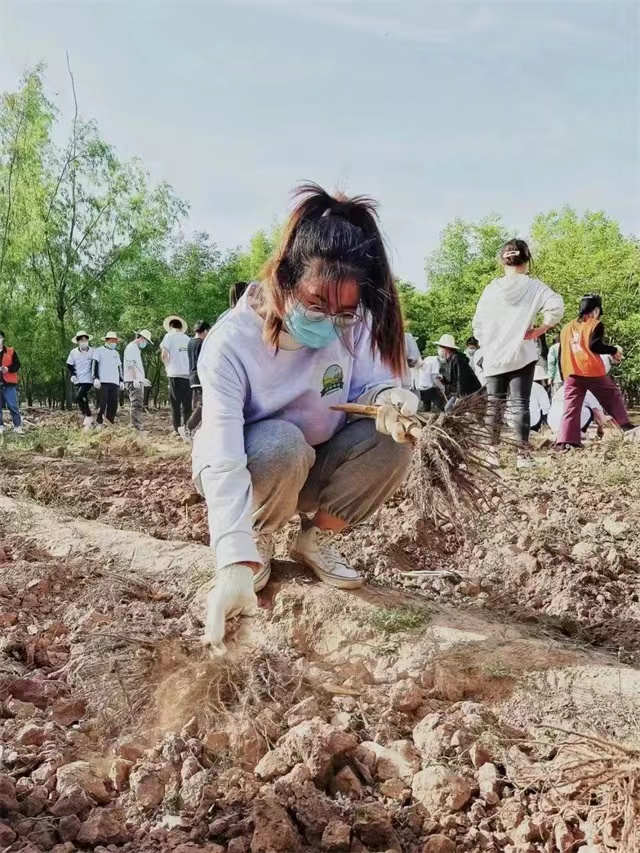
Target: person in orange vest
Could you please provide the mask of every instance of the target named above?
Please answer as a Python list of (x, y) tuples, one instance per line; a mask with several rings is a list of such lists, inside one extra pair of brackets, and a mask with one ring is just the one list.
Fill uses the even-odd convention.
[(5, 404), (9, 410), (12, 418), (15, 435), (24, 435), (18, 401), (17, 389), (20, 364), (18, 356), (14, 348), (5, 346), (5, 336), (4, 331), (0, 331), (0, 435), (5, 430), (2, 421), (2, 414)]
[(581, 414), (586, 392), (590, 390), (608, 414), (610, 414), (628, 439), (640, 438), (640, 428), (631, 423), (621, 393), (612, 377), (608, 375), (602, 356), (608, 354), (615, 363), (622, 360), (622, 348), (604, 342), (604, 328), (601, 318), (603, 313), (601, 296), (589, 293), (583, 297), (580, 303), (578, 317), (563, 327), (560, 336), (560, 345), (558, 359), (564, 384), (564, 412), (557, 438), (556, 449), (561, 450), (571, 447), (581, 447)]

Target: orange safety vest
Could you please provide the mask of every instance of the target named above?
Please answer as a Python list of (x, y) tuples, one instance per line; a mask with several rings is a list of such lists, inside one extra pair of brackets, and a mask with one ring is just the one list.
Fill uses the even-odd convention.
[(599, 318), (592, 318), (584, 321), (576, 319), (564, 326), (561, 332), (561, 368), (563, 377), (576, 376), (597, 377), (606, 375), (606, 368), (600, 355), (591, 351), (589, 345), (590, 338), (595, 327), (601, 322)]
[[(13, 360), (14, 354), (14, 349), (10, 347), (6, 347), (2, 354), (0, 361), (1, 366), (9, 368)], [(7, 384), (18, 384), (18, 372), (7, 372), (2, 374), (2, 380)]]

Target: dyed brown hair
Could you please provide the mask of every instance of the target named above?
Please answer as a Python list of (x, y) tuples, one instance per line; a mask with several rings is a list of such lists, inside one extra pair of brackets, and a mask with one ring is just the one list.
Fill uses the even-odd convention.
[(360, 302), (371, 323), (372, 352), (377, 352), (383, 362), (399, 376), (406, 367), (403, 321), (399, 300), (384, 241), (378, 225), (377, 204), (365, 196), (347, 197), (341, 194), (331, 195), (315, 183), (304, 183), (293, 192), (297, 203), (285, 227), (278, 250), (264, 268), (262, 276), (266, 310), (264, 338), (277, 349), (288, 297), (296, 295), (301, 280), (309, 273), (325, 282), (328, 288), (337, 287), (347, 281), (356, 281), (360, 288)]

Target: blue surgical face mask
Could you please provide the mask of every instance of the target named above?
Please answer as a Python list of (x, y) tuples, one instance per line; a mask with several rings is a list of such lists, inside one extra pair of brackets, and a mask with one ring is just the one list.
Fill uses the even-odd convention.
[(305, 308), (300, 303), (296, 303), (293, 307), (288, 310), (284, 320), (287, 331), (302, 345), (313, 349), (320, 349), (326, 347), (335, 341), (339, 336), (339, 332), (332, 319), (328, 316), (321, 320), (309, 320), (305, 314)]
[(115, 350), (117, 346), (117, 344), (115, 343), (106, 342), (105, 344), (106, 348), (113, 350)]
[(143, 340), (139, 341), (138, 345), (140, 349), (144, 349), (147, 345), (148, 342), (146, 340)]

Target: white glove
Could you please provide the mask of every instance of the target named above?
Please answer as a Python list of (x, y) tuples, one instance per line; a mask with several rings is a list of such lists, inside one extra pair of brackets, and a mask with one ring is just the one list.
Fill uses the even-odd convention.
[(418, 412), (419, 401), (418, 397), (410, 391), (402, 388), (390, 388), (382, 391), (375, 397), (375, 402), (379, 407), (376, 420), (376, 427), (379, 432), (391, 436), (397, 443), (404, 443), (408, 440), (406, 427), (402, 422), (401, 416), (409, 416), (414, 415)]
[(96, 390), (100, 389), (101, 385), (101, 384), (100, 380), (96, 378), (97, 379), (94, 379), (93, 385)]
[(258, 611), (258, 604), (253, 584), (254, 574), (251, 568), (244, 564), (232, 564), (216, 572), (215, 585), (208, 595), (206, 622), (203, 643), (211, 646), (221, 654), (226, 651), (223, 641), (225, 632), (225, 620), (237, 616), (254, 616)]
[(143, 387), (151, 387), (152, 384), (150, 380), (145, 378), (146, 379), (141, 380), (141, 383)]
[(120, 391), (123, 391), (125, 386), (123, 381), (120, 381), (119, 385)]
[(71, 383), (75, 385), (78, 381), (77, 376), (73, 375), (71, 375), (70, 380)]
[(134, 380), (132, 384), (134, 389), (140, 389), (142, 386), (142, 382), (138, 380)]

